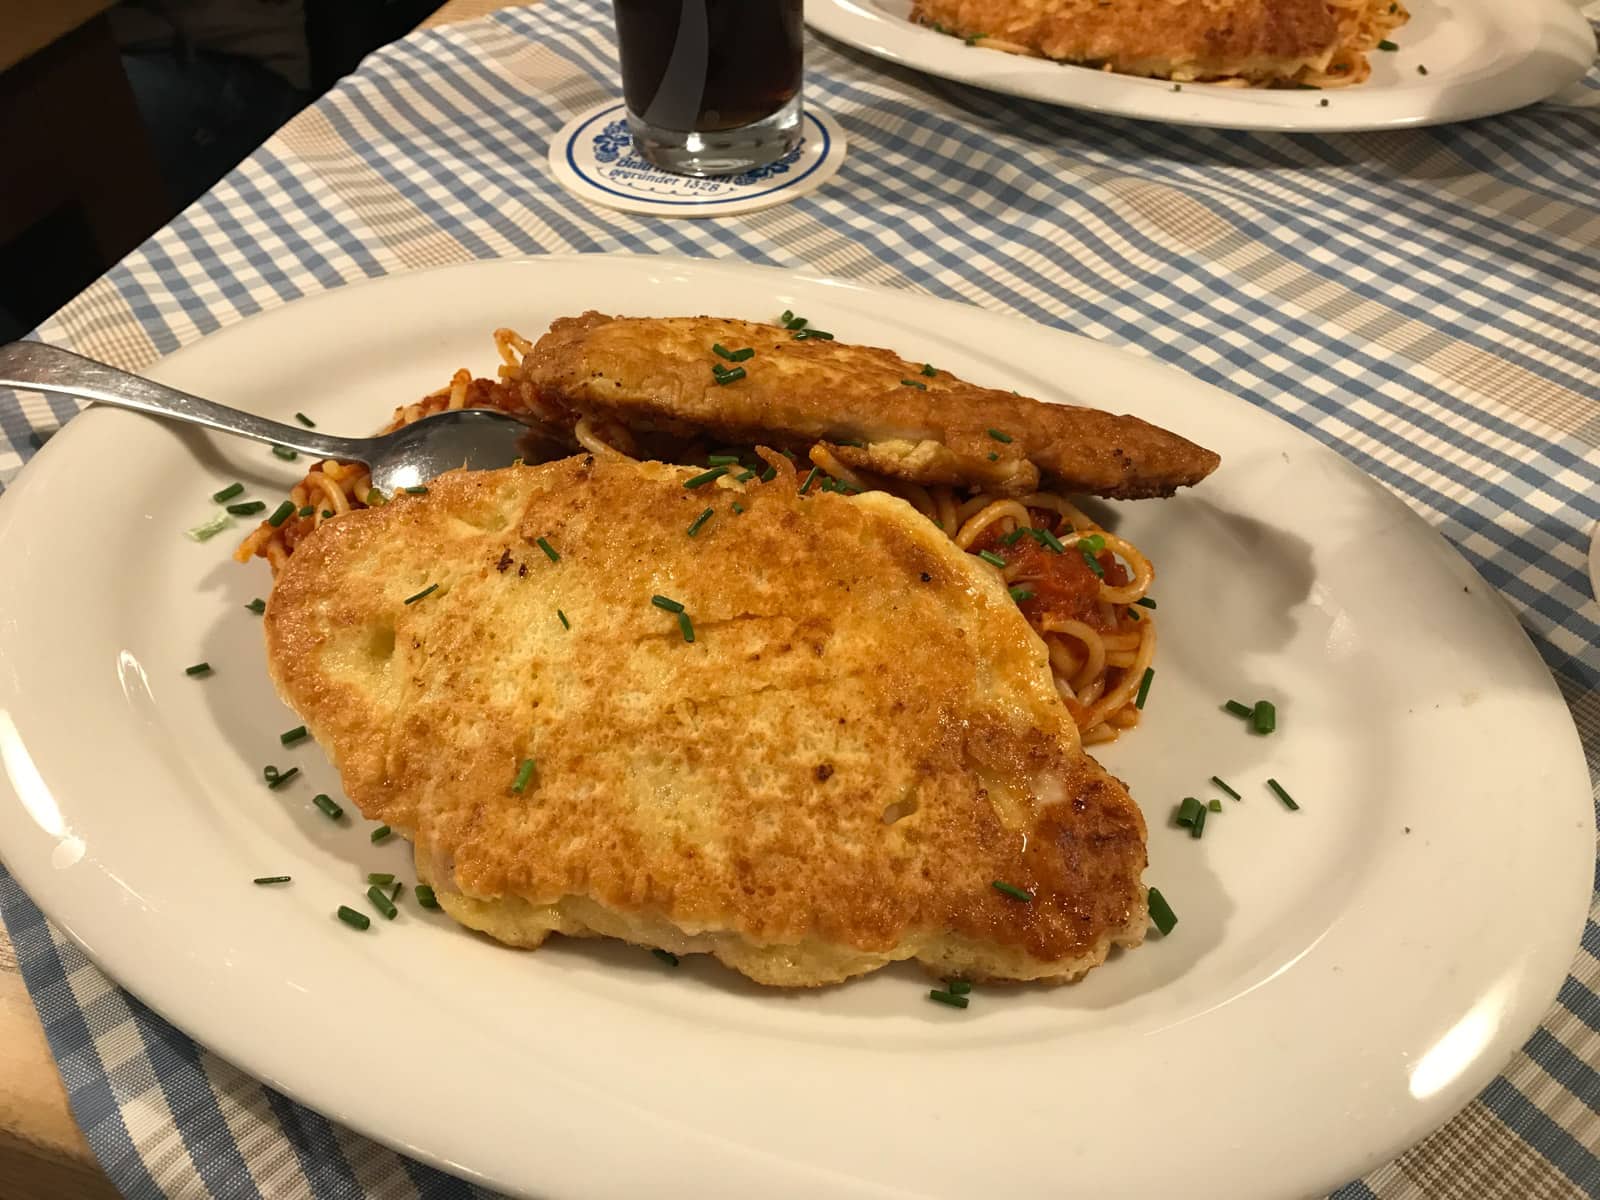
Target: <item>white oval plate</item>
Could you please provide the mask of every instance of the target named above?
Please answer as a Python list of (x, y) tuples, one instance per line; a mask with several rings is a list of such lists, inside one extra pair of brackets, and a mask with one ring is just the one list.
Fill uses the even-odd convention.
[(862, 50), (921, 71), (1000, 92), (1056, 104), (1148, 120), (1231, 129), (1328, 132), (1443, 124), (1510, 110), (1547, 98), (1581, 78), (1596, 55), (1595, 37), (1587, 22), (1567, 0), (1454, 0), (1407, 0), (1412, 19), (1392, 36), (1400, 50), (1371, 53), (1372, 76), (1361, 85), (1324, 91), (1253, 89), (1186, 83), (1176, 92), (1169, 81), (1137, 78), (968, 46), (959, 39), (910, 23), (911, 0), (808, 0), (805, 17), (813, 29)]
[[(1119, 505), (1114, 515), (1157, 564), (1162, 644), (1144, 726), (1104, 754), (1150, 816), (1150, 872), (1182, 923), (1068, 988), (980, 988), (966, 1013), (929, 1003), (921, 972), (899, 968), (841, 987), (794, 995), (760, 989), (703, 959), (669, 972), (645, 952), (612, 943), (559, 943), (529, 955), (499, 947), (414, 907), (360, 935), (333, 919), (339, 903), (360, 905), (366, 871), (411, 872), (401, 845), (372, 846), (362, 823), (330, 824), (309, 802), (337, 781), (315, 745), (283, 749), (277, 735), (299, 722), (273, 698), (250, 598), (268, 590), (266, 567), (230, 562), (231, 534), (197, 545), (180, 532), (211, 511), (209, 494), (236, 477), (271, 501), (299, 474), (263, 449), (104, 409), (70, 422), (0, 500), (0, 853), (33, 898), (115, 978), (208, 1047), (309, 1105), (397, 1148), (514, 1192), (544, 1197), (1006, 1195), (1279, 1197), (1330, 1188), (1375, 1165), (1442, 1122), (1489, 1080), (1545, 1013), (1568, 967), (1589, 903), (1594, 831), (1587, 776), (1569, 713), (1518, 624), (1482, 579), (1401, 503), (1324, 447), (1237, 399), (1133, 355), (962, 305), (775, 270), (661, 258), (554, 257), (463, 265), (339, 290), (246, 321), (175, 354), (150, 373), (169, 383), (284, 420), (304, 410), (326, 431), (361, 433), (465, 364), (488, 370), (498, 324), (537, 334), (551, 318), (592, 308), (637, 314), (728, 313), (763, 319), (791, 307), (848, 340), (888, 346), (1003, 388), (1133, 410), (1222, 451), (1224, 467), (1179, 500)], [(1196, 842), (1168, 820), (1182, 795), (1210, 796), (1213, 773), (1240, 790)], [(1278, 702), (1280, 732), (1257, 738), (1218, 707), (1228, 696)], [(305, 771), (281, 792), (262, 785), (267, 762)], [(1289, 813), (1264, 787), (1279, 778), (1303, 806)], [(294, 875), (290, 888), (252, 887), (265, 873)], [(202, 659), (216, 674), (191, 680), (183, 667)]]

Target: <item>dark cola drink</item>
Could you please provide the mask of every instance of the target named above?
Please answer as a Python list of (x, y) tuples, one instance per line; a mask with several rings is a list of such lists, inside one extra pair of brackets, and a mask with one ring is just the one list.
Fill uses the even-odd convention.
[(802, 69), (802, 0), (614, 0), (626, 107), (635, 145), (645, 157), (668, 170), (693, 175), (732, 175), (771, 162), (790, 152), (800, 141)]

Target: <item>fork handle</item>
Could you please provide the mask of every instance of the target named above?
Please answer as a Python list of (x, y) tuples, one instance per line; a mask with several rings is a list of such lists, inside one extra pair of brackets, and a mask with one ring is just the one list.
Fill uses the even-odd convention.
[(199, 425), (204, 427), (294, 449), (314, 457), (366, 461), (369, 439), (354, 439), (321, 434), (237, 410), (155, 382), (65, 350), (36, 341), (19, 341), (0, 346), (0, 386), (57, 394)]

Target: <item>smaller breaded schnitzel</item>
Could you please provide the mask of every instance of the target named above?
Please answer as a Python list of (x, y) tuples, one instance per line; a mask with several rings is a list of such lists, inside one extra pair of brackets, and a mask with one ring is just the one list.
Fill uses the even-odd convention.
[(632, 435), (664, 434), (707, 437), (723, 443), (762, 443), (805, 454), (819, 442), (847, 467), (922, 485), (964, 485), (1008, 496), (1025, 496), (1043, 484), (1120, 500), (1164, 496), (1203, 479), (1221, 462), (1217, 454), (1138, 418), (1072, 405), (1042, 403), (1008, 391), (977, 386), (926, 364), (910, 362), (888, 350), (851, 345), (775, 325), (712, 317), (628, 318), (592, 313), (557, 320), (523, 359), (522, 376), (559, 420), (618, 426)]
[(324, 523), (301, 542), (277, 578), (264, 619), (272, 679), (336, 764), (355, 806), (414, 840), (418, 869), (453, 918), (512, 945), (535, 947), (551, 933), (614, 937), (677, 954), (708, 953), (764, 985), (831, 984), (909, 958), (948, 978), (1067, 981), (1102, 962), (1112, 944), (1137, 945), (1146, 931), (1145, 822), (1124, 788), (1085, 754), (1052, 680), (1047, 652), (990, 566), (963, 551), (905, 502), (887, 494), (800, 494), (788, 461), (768, 452), (777, 476), (770, 484), (664, 465), (575, 457), (534, 467), (446, 474), (413, 494)]

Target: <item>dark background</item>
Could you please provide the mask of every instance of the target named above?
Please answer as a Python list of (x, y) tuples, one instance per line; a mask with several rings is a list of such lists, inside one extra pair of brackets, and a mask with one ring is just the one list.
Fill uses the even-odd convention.
[[(123, 0), (0, 72), (0, 342), (23, 336), (203, 193), (304, 106), (353, 69), (365, 54), (415, 29), (443, 0)], [(0, 20), (20, 30), (49, 0), (0, 0)]]

